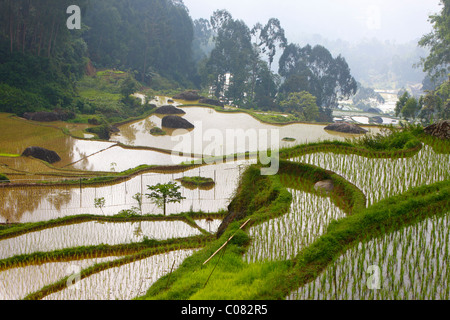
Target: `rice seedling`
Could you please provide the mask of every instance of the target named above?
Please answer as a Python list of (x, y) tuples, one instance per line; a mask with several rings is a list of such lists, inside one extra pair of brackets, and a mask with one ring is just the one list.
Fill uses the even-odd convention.
[(411, 188), (449, 179), (450, 177), (450, 154), (437, 154), (430, 146), (426, 146), (416, 155), (408, 158), (390, 159), (368, 158), (352, 154), (345, 155), (330, 153), (312, 153), (293, 158), (294, 161), (312, 164), (334, 172), (342, 176), (362, 190), (367, 197), (367, 205), (369, 206), (381, 200), (404, 192)]
[(105, 244), (112, 245), (142, 242), (145, 236), (156, 240), (162, 240), (192, 236), (201, 234), (199, 230), (182, 221), (144, 221), (140, 222), (118, 223), (91, 222), (62, 226), (29, 233), (0, 241), (0, 260), (17, 255), (51, 251), (58, 249)]
[(395, 232), (383, 235), (378, 238), (365, 242), (361, 242), (355, 247), (348, 250), (313, 281), (293, 292), (287, 297), (288, 299), (341, 300), (351, 299), (356, 300), (448, 300), (450, 296), (450, 268), (448, 264), (449, 258), (448, 250), (450, 243), (448, 228), (450, 224), (450, 213), (443, 216), (436, 216)]
[(191, 255), (196, 250), (178, 250), (136, 261), (126, 264), (122, 266), (108, 269), (85, 278), (62, 290), (47, 296), (43, 300), (129, 300), (145, 293), (150, 286), (159, 278), (177, 268), (183, 261), (187, 257)]
[(298, 252), (322, 235), (331, 221), (345, 217), (346, 214), (333, 203), (330, 198), (320, 196), (315, 194), (297, 190), (289, 189), (293, 196), (290, 211), (286, 214), (282, 216), (252, 227), (249, 230), (249, 235), (252, 239), (244, 258), (247, 262), (258, 262), (278, 260), (289, 260), (296, 256)]
[(72, 269), (73, 266), (83, 269), (94, 264), (112, 260), (118, 257), (107, 257), (103, 258), (91, 258), (77, 261), (59, 262), (52, 262), (35, 265), (28, 265), (24, 264), (19, 267), (2, 271), (0, 273), (0, 300), (17, 300), (22, 299), (29, 294), (38, 290), (43, 287), (52, 283), (68, 275), (68, 270)]

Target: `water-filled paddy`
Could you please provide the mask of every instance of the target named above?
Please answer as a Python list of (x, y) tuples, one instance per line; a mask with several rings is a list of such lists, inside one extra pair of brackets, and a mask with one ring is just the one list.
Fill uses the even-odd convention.
[(195, 223), (201, 228), (211, 233), (216, 233), (222, 221), (221, 219), (203, 219), (199, 220), (195, 220)]
[(312, 282), (300, 288), (291, 294), (288, 299), (340, 300), (344, 299), (363, 300), (444, 300), (450, 299), (448, 287), (450, 283), (449, 249), (450, 241), (448, 229), (450, 222), (450, 216), (448, 212), (444, 217), (434, 217), (404, 229), (358, 245), (350, 249), (331, 265)]
[[(145, 146), (184, 152), (211, 155), (213, 150), (215, 155), (225, 155), (250, 151), (265, 150), (271, 146), (275, 148), (292, 145), (281, 140), (286, 137), (294, 138), (298, 144), (329, 139), (335, 139), (342, 140), (346, 137), (351, 138), (356, 135), (335, 135), (324, 130), (325, 125), (311, 124), (293, 124), (282, 126), (263, 123), (246, 113), (230, 113), (218, 112), (214, 109), (202, 107), (179, 107), (187, 113), (181, 117), (196, 125), (195, 129), (176, 132), (172, 135), (160, 136), (155, 137), (150, 134), (150, 129), (155, 126), (162, 128), (162, 115), (153, 115), (143, 120), (119, 126), (120, 132), (112, 136), (111, 140), (134, 146)], [(253, 143), (248, 143), (247, 137), (255, 137)], [(272, 130), (277, 131), (276, 135), (272, 135)], [(376, 128), (369, 128), (370, 132), (376, 130)]]
[(96, 258), (65, 262), (51, 262), (38, 265), (31, 265), (0, 271), (0, 300), (17, 300), (22, 299), (26, 296), (71, 274), (75, 271), (83, 269), (95, 264), (113, 260), (119, 257), (106, 257), (104, 258)]
[(425, 145), (423, 149), (417, 154), (408, 158), (390, 159), (368, 158), (351, 154), (345, 155), (330, 153), (316, 153), (303, 155), (292, 160), (315, 165), (324, 169), (332, 171), (342, 176), (363, 191), (367, 198), (368, 206), (381, 200), (404, 192), (411, 188), (446, 180), (450, 178), (450, 154), (438, 154), (430, 147)]
[(344, 212), (340, 209), (327, 197), (322, 197), (315, 194), (293, 189), (288, 189), (293, 196), (291, 207), (289, 212), (282, 216), (271, 220), (250, 228), (249, 233), (252, 240), (244, 257), (247, 262), (255, 262), (292, 259), (298, 252), (309, 245), (325, 232), (327, 227), (332, 220), (337, 220), (346, 216)]
[[(139, 175), (129, 180), (112, 185), (100, 186), (30, 187), (0, 188), (0, 222), (4, 222), (7, 218), (10, 222), (29, 222), (46, 221), (62, 217), (80, 214), (115, 215), (121, 211), (137, 206), (137, 202), (132, 197), (138, 193), (147, 194), (147, 185), (152, 185), (174, 181), (185, 176), (200, 176), (213, 179), (215, 183), (214, 187), (210, 190), (181, 188), (180, 192), (187, 198), (179, 203), (168, 203), (167, 208), (167, 214), (191, 211), (216, 212), (227, 207), (238, 183), (240, 174), (245, 170), (245, 165), (256, 160), (242, 160), (233, 162), (206, 166), (179, 173), (149, 173)], [(162, 210), (144, 196), (142, 214), (163, 214)], [(94, 208), (95, 198), (105, 198), (105, 208)]]
[(153, 256), (117, 267), (108, 269), (90, 276), (81, 280), (74, 285), (58, 292), (51, 294), (42, 300), (129, 300), (144, 294), (153, 283), (161, 277), (176, 269), (183, 261), (187, 257), (191, 255), (196, 250), (180, 250), (178, 251), (170, 252), (160, 255)]
[(173, 155), (169, 153), (165, 153), (151, 150), (125, 149), (119, 146), (115, 146), (113, 147), (85, 158), (68, 167), (70, 169), (75, 169), (89, 171), (120, 172), (143, 165), (177, 165), (184, 162), (188, 163), (195, 159), (190, 157), (184, 156)]
[(144, 221), (140, 222), (114, 223), (89, 222), (58, 227), (43, 230), (29, 233), (0, 241), (0, 259), (4, 259), (12, 256), (37, 252), (46, 252), (61, 249), (82, 246), (93, 246), (103, 244), (112, 245), (142, 242), (145, 236), (150, 239), (163, 240), (174, 238), (182, 238), (201, 234), (199, 230), (182, 221)]

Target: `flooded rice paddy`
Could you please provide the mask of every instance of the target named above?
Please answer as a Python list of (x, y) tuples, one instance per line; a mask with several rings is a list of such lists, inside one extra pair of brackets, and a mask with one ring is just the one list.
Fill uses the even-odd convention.
[(450, 234), (448, 230), (450, 223), (450, 214), (448, 213), (444, 216), (431, 218), (404, 229), (367, 242), (362, 242), (342, 255), (335, 263), (331, 265), (314, 280), (291, 294), (287, 299), (340, 300), (346, 299), (359, 300), (448, 300), (450, 296), (448, 288), (450, 284), (449, 248), (450, 244)]
[[(148, 193), (147, 186), (162, 183), (167, 183), (186, 176), (200, 176), (213, 179), (216, 183), (212, 189), (204, 190), (200, 188), (192, 189), (183, 187), (179, 190), (186, 199), (179, 203), (168, 203), (167, 208), (167, 214), (171, 214), (191, 211), (216, 212), (227, 207), (238, 184), (240, 175), (248, 164), (252, 163), (256, 160), (242, 160), (237, 162), (205, 166), (189, 170), (185, 172), (169, 174), (157, 173), (142, 174), (128, 180), (112, 185), (90, 187), (86, 186), (40, 187), (16, 187), (0, 188), (0, 222), (5, 222), (7, 218), (9, 222), (30, 222), (47, 221), (53, 219), (80, 214), (105, 215), (109, 216), (117, 214), (122, 210), (128, 210), (137, 206), (137, 202), (132, 197), (138, 193), (144, 194)], [(142, 214), (163, 214), (162, 210), (144, 196), (142, 208)], [(105, 198), (105, 204), (104, 208), (96, 208), (94, 204), (97, 198)]]
[[(277, 148), (324, 140), (342, 140), (358, 136), (327, 132), (323, 125), (308, 124), (270, 125), (259, 121), (246, 113), (222, 113), (210, 108), (180, 106), (187, 113), (182, 117), (195, 125), (195, 129), (187, 131), (170, 130), (163, 128), (168, 134), (164, 136), (152, 136), (149, 129), (161, 126), (162, 116), (152, 115), (145, 119), (122, 125), (119, 132), (108, 141), (80, 140), (61, 133), (62, 126), (71, 132), (80, 131), (81, 127), (64, 127), (61, 123), (54, 126), (32, 123), (0, 114), (0, 123), (8, 126), (8, 134), (0, 138), (0, 152), (19, 154), (29, 145), (39, 145), (57, 151), (63, 160), (51, 167), (35, 159), (0, 157), (0, 169), (21, 181), (45, 178), (61, 169), (73, 172), (120, 172), (142, 165), (175, 165), (196, 160), (192, 156), (171, 154), (171, 151), (207, 155), (221, 156), (249, 151), (264, 151), (271, 147)], [(344, 299), (350, 296), (354, 299), (414, 298), (448, 298), (448, 291), (439, 289), (449, 282), (447, 261), (449, 237), (447, 218), (432, 220), (367, 243), (361, 243), (357, 249), (351, 249), (334, 265), (313, 282), (291, 294), (287, 299)], [(167, 215), (191, 211), (216, 212), (227, 209), (246, 166), (257, 161), (252, 160), (213, 164), (177, 173), (142, 173), (123, 181), (108, 185), (40, 186), (18, 186), (0, 187), (0, 222), (36, 222), (83, 214), (109, 216), (137, 207), (134, 195), (147, 193), (147, 186), (175, 181), (186, 176), (212, 178), (216, 184), (210, 189), (181, 187), (180, 191), (185, 200), (167, 206)], [(331, 153), (316, 153), (297, 157), (293, 160), (316, 165), (339, 174), (362, 190), (368, 199), (368, 205), (418, 186), (448, 179), (450, 158), (426, 146), (416, 156), (404, 159), (372, 159), (351, 155), (338, 155)], [(182, 221), (143, 221), (116, 223), (87, 222), (51, 228), (25, 234), (0, 241), (0, 260), (15, 256), (85, 246), (127, 244), (142, 242), (144, 238), (162, 240), (200, 235), (201, 231)], [(290, 259), (323, 234), (331, 221), (345, 217), (345, 213), (336, 206), (330, 198), (294, 189), (289, 189), (294, 199), (287, 214), (249, 229), (252, 240), (243, 258), (249, 262)], [(95, 273), (67, 288), (49, 295), (44, 299), (53, 300), (90, 300), (131, 299), (145, 293), (156, 280), (175, 269), (196, 250), (178, 250), (145, 258)], [(94, 264), (110, 261), (119, 257), (111, 257), (64, 262), (55, 262), (19, 267), (0, 271), (0, 299), (19, 299), (68, 275), (76, 267), (78, 271)], [(375, 264), (381, 266), (383, 289), (374, 292), (361, 289), (360, 285), (368, 282), (361, 270)], [(222, 221), (217, 219), (200, 219), (195, 221), (200, 228), (214, 234)], [(139, 214), (163, 214), (162, 210), (144, 196)], [(393, 274), (403, 283), (383, 282)], [(103, 208), (95, 207), (94, 202), (100, 198), (106, 200)], [(167, 98), (158, 96), (157, 106), (167, 104)], [(14, 136), (21, 136), (16, 128), (24, 125), (22, 141)], [(416, 273), (417, 266), (425, 263), (427, 267)], [(372, 132), (378, 132), (377, 127), (366, 127)], [(399, 261), (399, 256), (406, 261), (405, 267)], [(400, 287), (406, 282), (409, 291)], [(367, 119), (357, 118), (359, 122), (365, 123)], [(131, 149), (122, 145), (136, 147)]]
[[(325, 125), (300, 123), (285, 125), (275, 125), (263, 123), (246, 113), (226, 113), (203, 107), (179, 107), (187, 113), (182, 117), (196, 126), (192, 130), (168, 130), (168, 135), (155, 137), (150, 134), (150, 129), (154, 127), (162, 127), (162, 115), (153, 115), (145, 119), (120, 126), (120, 132), (111, 136), (111, 141), (120, 142), (126, 145), (152, 147), (181, 152), (189, 152), (197, 154), (211, 155), (211, 149), (216, 156), (245, 152), (263, 151), (270, 147), (278, 148), (292, 145), (281, 140), (287, 137), (295, 139), (295, 144), (299, 144), (324, 140), (342, 140), (356, 136), (354, 135), (335, 135), (324, 130)], [(373, 127), (369, 127), (369, 131), (378, 131)], [(249, 136), (252, 141), (256, 143), (249, 143)], [(272, 131), (276, 131), (276, 135), (272, 135)]]
[(87, 259), (76, 261), (43, 263), (38, 265), (31, 265), (14, 268), (2, 271), (0, 271), (0, 300), (17, 300), (25, 298), (26, 296), (71, 274), (75, 270), (86, 268), (95, 264), (113, 260), (119, 257), (106, 257), (104, 258), (99, 258)]
[(183, 238), (202, 234), (199, 230), (182, 221), (143, 221), (141, 222), (125, 222), (121, 223), (97, 222), (89, 222), (57, 227), (29, 233), (12, 238), (7, 239), (0, 241), (0, 260), (18, 255), (29, 254), (36, 252), (46, 252), (80, 246), (94, 246), (102, 244), (108, 245), (129, 244), (143, 241), (144, 237), (157, 240), (164, 240), (176, 238)]
[(90, 276), (79, 281), (74, 285), (60, 291), (47, 296), (42, 300), (129, 300), (141, 295), (145, 294), (149, 287), (158, 279), (176, 269), (186, 257), (187, 257), (197, 250), (178, 250), (140, 260), (118, 267), (108, 269)]
[(367, 196), (367, 205), (373, 204), (381, 200), (404, 192), (411, 188), (446, 180), (450, 179), (450, 155), (437, 153), (430, 147), (425, 145), (423, 149), (417, 154), (409, 158), (387, 159), (368, 158), (351, 154), (346, 155), (330, 153), (315, 153), (303, 155), (292, 159), (294, 161), (315, 165), (327, 170), (330, 170), (342, 176), (350, 182), (357, 186)]
[(322, 235), (331, 221), (346, 217), (345, 213), (340, 209), (327, 197), (322, 197), (315, 194), (293, 189), (288, 189), (291, 193), (293, 197), (291, 207), (289, 212), (282, 216), (250, 228), (249, 233), (252, 240), (244, 257), (247, 262), (258, 262), (280, 260), (289, 260), (296, 256), (301, 250), (309, 245)]

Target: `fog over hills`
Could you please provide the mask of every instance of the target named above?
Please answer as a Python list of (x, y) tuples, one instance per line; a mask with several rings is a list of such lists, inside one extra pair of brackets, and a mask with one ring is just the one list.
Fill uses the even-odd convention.
[(277, 1), (261, 0), (184, 0), (192, 19), (209, 18), (216, 9), (227, 9), (236, 19), (242, 19), (250, 27), (259, 22), (264, 23), (272, 17), (278, 18), (285, 30), (288, 41), (304, 46), (319, 44), (325, 46), (335, 55), (342, 54), (349, 64), (356, 79), (368, 86), (400, 88), (412, 83), (421, 83), (425, 75), (420, 70), (412, 67), (420, 58), (428, 55), (425, 50), (416, 46), (419, 38), (431, 31), (432, 27), (428, 20), (429, 15), (440, 12), (439, 0), (318, 0), (314, 1), (296, 0), (281, 0)]

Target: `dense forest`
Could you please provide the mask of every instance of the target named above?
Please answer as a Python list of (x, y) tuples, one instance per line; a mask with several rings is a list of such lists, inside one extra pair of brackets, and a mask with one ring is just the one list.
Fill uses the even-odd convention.
[[(300, 45), (287, 41), (281, 22), (276, 17), (249, 27), (225, 10), (218, 10), (208, 19), (193, 20), (182, 0), (79, 0), (75, 1), (57, 0), (0, 0), (0, 111), (21, 114), (31, 111), (63, 109), (76, 113), (95, 113), (103, 108), (79, 96), (76, 83), (84, 77), (87, 66), (125, 71), (129, 76), (120, 84), (132, 90), (144, 86), (155, 90), (176, 89), (196, 89), (216, 97), (224, 102), (244, 108), (289, 112), (296, 115), (299, 120), (316, 121), (331, 121), (331, 109), (337, 106), (339, 99), (352, 97), (358, 92), (358, 85), (343, 55), (333, 56), (325, 46)], [(436, 65), (442, 65), (442, 50), (432, 56), (441, 36), (439, 27), (446, 24), (444, 17), (448, 16), (448, 0), (443, 0), (444, 8), (442, 14), (433, 20), (436, 32), (426, 36), (419, 42), (422, 47), (431, 47), (431, 53), (427, 60), (422, 61), (424, 70), (436, 73)], [(81, 29), (69, 30), (66, 25), (69, 15), (67, 9), (72, 4), (81, 8)], [(440, 111), (448, 100), (439, 84), (446, 81), (445, 72), (440, 72), (440, 83), (433, 74), (434, 90), (440, 90)], [(132, 107), (134, 103), (125, 96), (123, 103)], [(278, 62), (278, 73), (274, 71)], [(448, 49), (448, 43), (442, 46)]]

